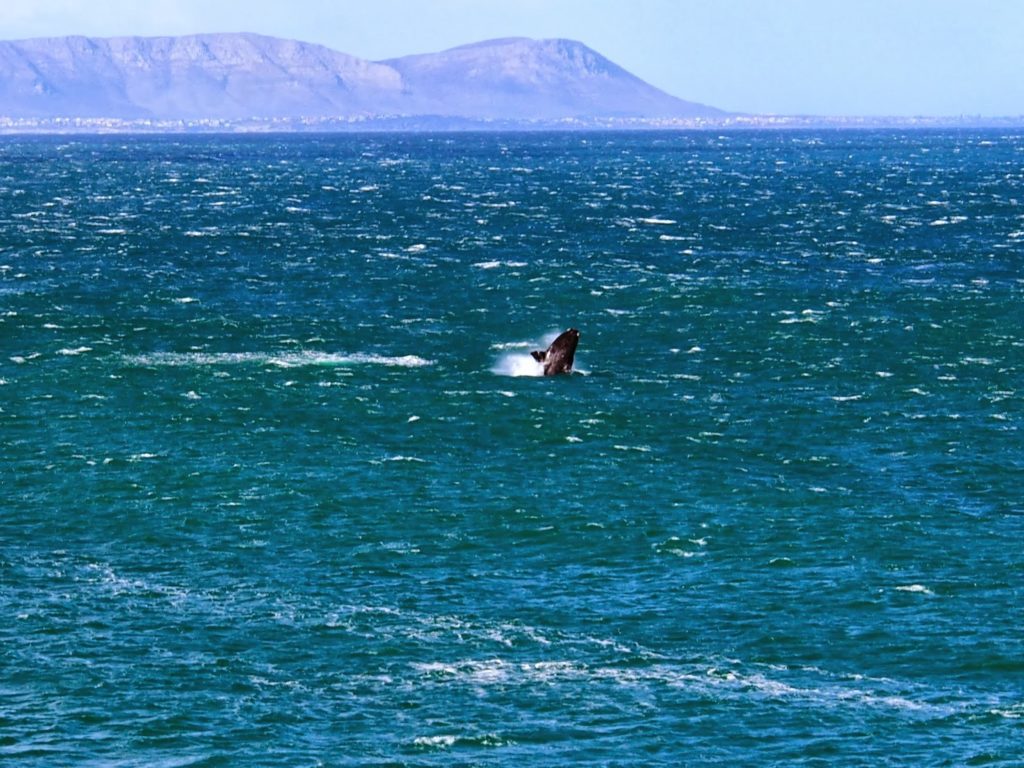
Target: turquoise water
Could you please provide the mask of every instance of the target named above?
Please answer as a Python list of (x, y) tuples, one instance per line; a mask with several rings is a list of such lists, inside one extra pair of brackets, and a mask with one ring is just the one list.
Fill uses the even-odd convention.
[[(1024, 750), (1024, 443), (1020, 432), (1024, 389), (1024, 134), (909, 132), (18, 138), (0, 142), (0, 749), (11, 764), (181, 766), (1022, 765)], [(573, 376), (540, 378), (528, 353), (572, 325), (583, 332)]]

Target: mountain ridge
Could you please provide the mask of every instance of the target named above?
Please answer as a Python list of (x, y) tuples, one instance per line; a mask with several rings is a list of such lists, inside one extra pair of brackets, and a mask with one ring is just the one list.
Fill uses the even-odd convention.
[(0, 41), (0, 117), (12, 119), (221, 120), (317, 118), (359, 120), (384, 117), (416, 118), (429, 116), (463, 120), (528, 122), (573, 119), (642, 119), (723, 117), (726, 112), (677, 98), (657, 89), (577, 40), (508, 38), (475, 42), (438, 52), (371, 61), (316, 44), (250, 33), (213, 33), (170, 37), (66, 37)]

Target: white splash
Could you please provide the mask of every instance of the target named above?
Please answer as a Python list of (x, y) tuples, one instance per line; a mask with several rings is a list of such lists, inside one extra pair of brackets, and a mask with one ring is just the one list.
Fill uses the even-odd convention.
[[(499, 358), (491, 370), (498, 375), (518, 377), (538, 377), (543, 376), (543, 365), (535, 360), (530, 353), (508, 353)], [(545, 334), (540, 342), (514, 342), (495, 344), (491, 348), (499, 349), (522, 348), (533, 350), (546, 350), (563, 331), (555, 330)]]
[(543, 376), (543, 366), (530, 355), (523, 353), (509, 353), (502, 356), (495, 364), (491, 371), (499, 375), (518, 377), (529, 376)]

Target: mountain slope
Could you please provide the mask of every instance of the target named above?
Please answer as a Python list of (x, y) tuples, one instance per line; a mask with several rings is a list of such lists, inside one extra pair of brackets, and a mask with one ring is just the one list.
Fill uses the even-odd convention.
[(359, 114), (393, 106), (402, 87), (395, 70), (319, 46), (250, 34), (144, 38), (52, 38), (0, 43), (0, 114), (11, 116), (59, 116), (180, 119), (205, 118), (283, 117), (304, 114)]
[(68, 117), (167, 120), (326, 117), (355, 118), (390, 115), (455, 117), (477, 120), (555, 120), (563, 118), (632, 117), (661, 118), (723, 115), (721, 111), (677, 99), (635, 77), (577, 41), (516, 38), (483, 42), (436, 53), (372, 62), (312, 44), (252, 34), (214, 34), (176, 37), (50, 38), (0, 42), (0, 116), (12, 118), (51, 118)]
[(498, 119), (555, 119), (567, 117), (693, 117), (725, 114), (718, 110), (675, 98), (646, 83), (579, 42), (559, 39), (537, 41), (524, 38), (511, 38), (466, 45), (439, 53), (409, 56), (383, 62), (400, 73), (418, 112)]

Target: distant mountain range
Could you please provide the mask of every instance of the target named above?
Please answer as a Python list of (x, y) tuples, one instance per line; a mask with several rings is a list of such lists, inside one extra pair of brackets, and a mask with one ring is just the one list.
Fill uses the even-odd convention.
[(366, 120), (434, 117), (462, 121), (538, 122), (610, 120), (719, 119), (728, 115), (721, 110), (676, 98), (646, 83), (579, 42), (561, 39), (541, 40), (514, 38), (487, 41), (440, 52), (372, 62), (313, 44), (252, 34), (210, 34), (175, 37), (90, 38), (77, 36), (0, 42), (0, 118), (26, 121), (73, 119), (130, 121)]

